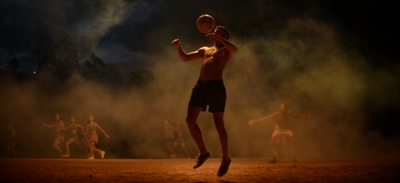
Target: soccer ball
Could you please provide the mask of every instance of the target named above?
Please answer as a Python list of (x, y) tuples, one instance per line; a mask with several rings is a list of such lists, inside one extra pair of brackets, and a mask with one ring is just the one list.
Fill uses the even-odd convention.
[(211, 33), (209, 32), (213, 31), (215, 24), (215, 20), (211, 15), (207, 14), (202, 14), (204, 15), (199, 16), (196, 22), (198, 30), (203, 33)]

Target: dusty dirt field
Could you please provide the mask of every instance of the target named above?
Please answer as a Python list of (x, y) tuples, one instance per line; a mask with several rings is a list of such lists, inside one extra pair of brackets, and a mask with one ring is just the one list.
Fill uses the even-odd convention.
[(331, 162), (325, 161), (301, 162), (294, 164), (287, 161), (282, 161), (277, 164), (268, 164), (266, 158), (233, 158), (229, 172), (223, 177), (216, 176), (216, 172), (219, 166), (219, 158), (211, 158), (201, 167), (197, 169), (191, 169), (195, 159), (98, 159), (94, 160), (78, 159), (0, 159), (0, 182), (113, 182), (400, 182), (400, 161), (383, 161)]

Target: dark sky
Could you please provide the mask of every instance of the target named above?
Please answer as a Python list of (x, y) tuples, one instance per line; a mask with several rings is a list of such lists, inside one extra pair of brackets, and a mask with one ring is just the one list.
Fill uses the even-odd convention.
[[(1, 32), (0, 49), (2, 65), (14, 56), (24, 60), (34, 48), (34, 37), (38, 33), (54, 36), (58, 30), (64, 30), (76, 40), (81, 57), (86, 58), (91, 52), (95, 52), (107, 63), (121, 62), (144, 59), (158, 54), (162, 55), (164, 45), (176, 36), (194, 37), (200, 35), (195, 28), (194, 21), (201, 13), (210, 13), (217, 19), (217, 23), (225, 24), (235, 35), (244, 39), (259, 36), (270, 37), (276, 31), (281, 30), (285, 23), (291, 19), (308, 17), (335, 26), (342, 39), (358, 49), (364, 54), (370, 54), (373, 62), (379, 62), (378, 64), (389, 64), (398, 58), (395, 45), (397, 45), (399, 28), (395, 25), (397, 12), (394, 5), (387, 2), (365, 1), (361, 2), (353, 0), (347, 1), (315, 0), (293, 1), (259, 1), (255, 0), (245, 1), (212, 1), (208, 0), (194, 1), (175, 0), (171, 1), (155, 0), (148, 1), (140, 0), (110, 1), (106, 0), (86, 1), (16, 0), (2, 0), (0, 6), (0, 28)], [(389, 60), (381, 60), (382, 57)]]
[[(66, 96), (54, 97), (55, 103), (64, 103), (73, 110), (93, 112), (114, 117), (113, 125), (120, 126), (127, 133), (119, 131), (114, 133), (130, 136), (132, 123), (125, 118), (134, 118), (137, 122), (147, 121), (137, 125), (144, 129), (139, 136), (144, 137), (149, 127), (141, 125), (156, 126), (163, 116), (183, 120), (185, 116), (189, 92), (198, 76), (198, 62), (181, 64), (171, 41), (176, 38), (180, 39), (184, 50), (190, 51), (209, 44), (196, 28), (195, 21), (199, 15), (206, 13), (214, 16), (217, 24), (226, 26), (230, 31), (232, 41), (238, 46), (238, 51), (225, 71), (224, 76), (229, 96), (227, 104), (227, 121), (238, 122), (227, 124), (230, 131), (237, 131), (236, 139), (269, 133), (258, 127), (251, 128), (246, 124), (247, 120), (260, 117), (274, 111), (280, 102), (286, 101), (292, 110), (313, 113), (314, 117), (302, 130), (309, 138), (310, 151), (323, 153), (335, 150), (341, 154), (339, 147), (346, 147), (351, 153), (354, 146), (361, 146), (358, 152), (366, 152), (371, 144), (377, 145), (377, 152), (400, 141), (400, 80), (400, 68), (398, 50), (399, 35), (397, 6), (388, 2), (349, 0), (345, 1), (325, 0), (197, 0), (87, 0), (0, 0), (0, 68), (4, 68), (14, 55), (23, 67), (31, 70), (35, 43), (35, 35), (40, 33), (54, 38), (59, 30), (63, 30), (75, 40), (79, 56), (83, 62), (93, 52), (104, 61), (109, 69), (108, 77), (125, 81), (131, 71), (141, 68), (149, 68), (155, 75), (155, 81), (149, 90), (129, 93), (117, 97), (100, 86), (84, 83), (72, 89)], [(21, 105), (33, 110), (38, 109), (38, 99), (49, 100), (46, 96), (28, 92), (17, 87), (3, 92), (7, 94), (15, 93), (20, 102), (14, 105), (17, 110)], [(49, 117), (54, 115), (37, 111), (36, 115)], [(267, 142), (257, 141), (259, 147)], [(13, 114), (11, 108), (4, 113)], [(77, 105), (73, 102), (80, 102), (86, 105)], [(322, 148), (330, 145), (335, 148)], [(25, 95), (20, 99), (18, 93)]]

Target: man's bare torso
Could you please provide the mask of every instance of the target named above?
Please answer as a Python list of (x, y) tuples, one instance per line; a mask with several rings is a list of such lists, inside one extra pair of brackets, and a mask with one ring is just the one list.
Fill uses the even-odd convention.
[(212, 47), (203, 47), (201, 51), (204, 51), (202, 64), (199, 79), (207, 81), (210, 80), (222, 80), (223, 73), (224, 69), (229, 62), (232, 56), (226, 49), (225, 47), (219, 48), (218, 48), (214, 46)]
[(290, 125), (288, 121), (288, 116), (292, 114), (291, 112), (287, 112), (285, 111), (286, 114), (278, 112), (275, 113), (275, 121), (277, 126), (281, 128), (286, 129), (290, 127)]

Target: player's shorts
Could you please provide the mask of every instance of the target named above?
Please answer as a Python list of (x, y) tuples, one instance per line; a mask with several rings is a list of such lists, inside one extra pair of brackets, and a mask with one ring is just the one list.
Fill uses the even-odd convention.
[(175, 139), (174, 145), (175, 144), (176, 144), (182, 147), (186, 145), (184, 139)]
[(89, 139), (89, 143), (93, 141), (93, 142), (98, 143), (98, 135), (96, 134), (90, 134)]
[(189, 103), (189, 106), (200, 107), (202, 108), (202, 111), (206, 111), (207, 105), (209, 106), (209, 112), (224, 112), (226, 101), (227, 96), (226, 94), (226, 90), (224, 85), (223, 80), (209, 80), (211, 81), (198, 80), (197, 84), (195, 86), (192, 90), (192, 92)]
[(273, 137), (279, 136), (282, 135), (294, 136), (294, 134), (290, 127), (288, 128), (282, 128), (276, 125), (275, 124), (274, 130), (272, 136)]

